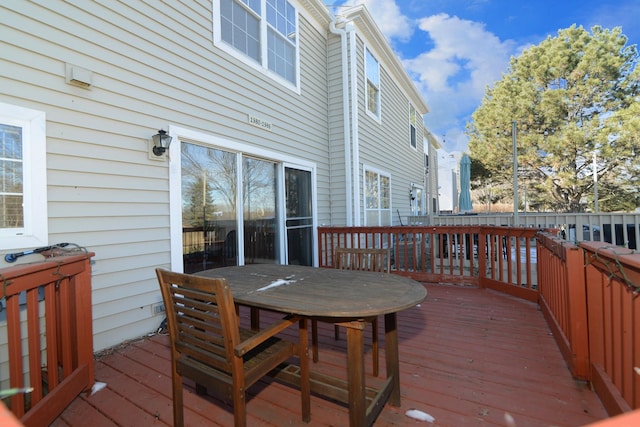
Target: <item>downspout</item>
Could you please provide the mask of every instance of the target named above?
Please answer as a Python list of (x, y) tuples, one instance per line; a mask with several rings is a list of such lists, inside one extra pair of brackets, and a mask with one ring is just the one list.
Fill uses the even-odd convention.
[[(336, 20), (333, 16), (329, 27), (332, 34), (340, 35), (342, 62), (342, 82), (343, 88), (342, 92), (343, 100), (343, 118), (345, 162), (346, 218), (346, 226), (352, 226), (354, 217), (353, 208), (353, 195), (352, 191), (353, 187), (353, 171), (351, 165), (351, 123), (350, 110), (349, 79), (347, 48), (347, 30), (336, 27)], [(340, 18), (340, 23), (345, 23), (344, 19)]]
[(353, 187), (354, 213), (354, 226), (361, 226), (361, 215), (360, 182), (365, 179), (359, 175), (359, 134), (358, 111), (359, 107), (358, 100), (358, 85), (356, 49), (357, 50), (355, 33), (353, 24), (348, 31), (349, 33), (351, 75), (352, 80), (350, 101), (352, 102), (351, 114), (352, 132), (352, 147), (353, 145), (352, 164), (354, 178), (352, 182)]

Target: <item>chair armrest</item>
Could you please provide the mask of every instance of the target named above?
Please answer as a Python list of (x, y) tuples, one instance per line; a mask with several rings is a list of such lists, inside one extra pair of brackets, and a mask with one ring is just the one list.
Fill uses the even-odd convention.
[(258, 332), (250, 338), (240, 343), (234, 348), (234, 352), (237, 357), (241, 357), (248, 352), (265, 341), (299, 321), (300, 317), (298, 316), (289, 315), (280, 321), (271, 325), (272, 326)]

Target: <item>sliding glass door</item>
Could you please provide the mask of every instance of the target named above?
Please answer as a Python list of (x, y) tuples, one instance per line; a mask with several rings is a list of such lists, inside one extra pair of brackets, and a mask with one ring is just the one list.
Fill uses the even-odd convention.
[(313, 265), (313, 240), (312, 191), (311, 173), (308, 171), (285, 167), (286, 220), (287, 246), (288, 264), (305, 265), (309, 266)]
[(311, 171), (283, 165), (284, 163), (228, 151), (218, 148), (187, 142), (181, 142), (181, 174), (182, 258), (184, 271), (189, 273), (231, 265), (262, 263), (286, 263), (304, 265), (313, 265), (314, 245)]
[(244, 264), (275, 263), (280, 259), (279, 242), (278, 210), (277, 181), (277, 164), (269, 161), (247, 157), (243, 159), (243, 216), (244, 246)]
[(236, 155), (225, 151), (183, 142), (181, 149), (182, 199), (182, 232), (183, 266), (185, 272), (190, 273), (217, 267), (237, 264), (237, 168)]

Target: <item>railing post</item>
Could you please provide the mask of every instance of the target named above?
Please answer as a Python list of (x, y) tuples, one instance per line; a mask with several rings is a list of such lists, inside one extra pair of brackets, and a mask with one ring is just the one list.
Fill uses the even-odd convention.
[[(22, 351), (21, 347), (22, 343), (22, 339), (20, 327), (20, 320), (19, 295), (6, 296), (7, 327), (9, 358), (9, 370), (10, 388), (14, 388), (19, 389), (24, 387), (24, 373)], [(10, 400), (12, 411), (19, 419), (25, 412), (25, 401), (23, 393), (19, 393), (12, 396)], [(9, 321), (11, 318), (18, 321)]]
[(538, 264), (539, 304), (561, 352), (573, 376), (579, 379), (590, 380), (589, 355), (589, 346), (587, 306), (587, 291), (583, 250), (572, 243), (545, 233), (538, 233)]
[(487, 256), (489, 256), (490, 250), (490, 245), (488, 239), (488, 235), (484, 227), (480, 227), (478, 245), (478, 284), (481, 288), (485, 287), (485, 282), (487, 271)]
[(72, 292), (74, 300), (77, 356), (77, 366), (87, 365), (88, 369), (88, 378), (87, 391), (90, 391), (95, 381), (94, 368), (93, 345), (92, 314), (92, 310), (86, 307), (92, 307), (91, 290), (91, 274), (90, 259), (86, 258), (83, 262), (84, 266), (83, 270), (72, 279)]
[(568, 294), (567, 306), (569, 318), (568, 325), (570, 328), (570, 339), (573, 356), (573, 365), (572, 369), (574, 377), (584, 379), (589, 379), (589, 355), (588, 330), (586, 284), (583, 249), (575, 247), (565, 248), (566, 260), (565, 268), (564, 272), (566, 279)]

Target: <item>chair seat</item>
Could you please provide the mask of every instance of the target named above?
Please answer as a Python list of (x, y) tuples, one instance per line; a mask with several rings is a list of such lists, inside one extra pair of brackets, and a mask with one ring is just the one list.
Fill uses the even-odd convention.
[[(271, 337), (255, 348), (246, 353), (243, 357), (243, 364), (246, 386), (248, 388), (264, 376), (295, 355), (295, 347), (293, 343), (275, 337)], [(232, 381), (231, 372), (226, 372), (188, 356), (183, 352), (177, 362), (177, 369), (179, 374), (190, 378), (198, 378), (197, 384), (206, 388), (208, 393), (224, 399), (232, 397)], [(254, 336), (258, 332), (241, 328), (240, 332), (241, 340), (246, 341)], [(224, 347), (219, 346), (220, 351), (224, 352)]]
[[(304, 422), (310, 421), (310, 393), (307, 348), (307, 332), (306, 319), (295, 316), (286, 316), (263, 330), (247, 330), (240, 327), (230, 286), (224, 278), (210, 278), (156, 269), (159, 283), (167, 315), (167, 322), (171, 347), (174, 426), (180, 427), (184, 426), (183, 399), (183, 376), (195, 381), (197, 394), (211, 393), (233, 401), (235, 427), (243, 427), (247, 425), (246, 402), (246, 392), (248, 388), (290, 358), (297, 357), (303, 374), (300, 381), (302, 416)], [(280, 339), (277, 335), (297, 323), (299, 324), (299, 344)]]

